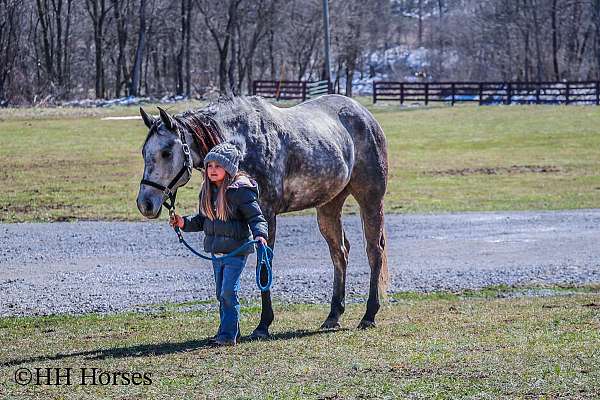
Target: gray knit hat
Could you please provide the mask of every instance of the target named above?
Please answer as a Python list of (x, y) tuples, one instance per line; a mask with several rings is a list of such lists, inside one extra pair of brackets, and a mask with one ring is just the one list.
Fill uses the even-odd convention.
[(238, 171), (239, 162), (244, 158), (245, 152), (245, 142), (237, 138), (221, 143), (213, 147), (205, 157), (204, 160), (204, 167), (207, 167), (208, 162), (215, 161), (223, 167), (232, 177), (236, 175)]

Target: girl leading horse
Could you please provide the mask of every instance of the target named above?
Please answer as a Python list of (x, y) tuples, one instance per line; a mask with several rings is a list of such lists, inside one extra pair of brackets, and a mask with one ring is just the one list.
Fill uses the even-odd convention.
[[(326, 330), (340, 327), (339, 320), (345, 309), (345, 282), (350, 244), (344, 232), (341, 219), (343, 202), (351, 194), (359, 205), (370, 269), (369, 292), (366, 311), (357, 327), (367, 328), (375, 325), (375, 318), (389, 281), (384, 223), (384, 197), (387, 185), (388, 165), (386, 140), (383, 130), (370, 112), (356, 101), (341, 95), (327, 95), (287, 108), (279, 108), (257, 97), (223, 98), (204, 108), (172, 116), (161, 109), (159, 119), (154, 119), (141, 109), (142, 119), (150, 130), (142, 149), (145, 165), (143, 178), (167, 186), (178, 174), (185, 162), (184, 144), (189, 143), (191, 161), (193, 168), (202, 169), (204, 159), (213, 147), (223, 142), (243, 141), (247, 153), (238, 165), (256, 180), (261, 192), (259, 204), (268, 226), (268, 246), (274, 248), (276, 234), (276, 218), (279, 214), (315, 207), (320, 231), (328, 244), (334, 268), (333, 292), (330, 311), (321, 327)], [(157, 218), (160, 214), (164, 194), (154, 186), (140, 185), (137, 201), (138, 209), (147, 218)], [(268, 329), (273, 320), (271, 292), (262, 292), (262, 309), (260, 321), (250, 338), (263, 338), (269, 335)], [(190, 169), (173, 184), (175, 190), (189, 181)]]

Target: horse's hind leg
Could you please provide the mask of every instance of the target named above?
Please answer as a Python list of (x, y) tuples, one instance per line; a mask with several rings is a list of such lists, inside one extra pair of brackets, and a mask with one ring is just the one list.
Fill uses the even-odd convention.
[(345, 309), (345, 286), (346, 272), (348, 261), (348, 257), (350, 246), (343, 229), (341, 218), (341, 213), (344, 202), (349, 193), (345, 189), (333, 199), (327, 203), (317, 208), (317, 216), (320, 232), (327, 242), (334, 267), (333, 293), (331, 303), (331, 309), (328, 316), (321, 326), (322, 329), (332, 329), (340, 327), (339, 320)]
[(351, 107), (344, 107), (339, 113), (340, 121), (353, 138), (355, 151), (355, 160), (349, 185), (349, 191), (359, 204), (368, 260), (371, 272), (367, 310), (358, 327), (365, 328), (375, 325), (375, 317), (380, 307), (380, 296), (385, 293), (389, 280), (386, 252), (386, 241), (384, 225), (384, 196), (386, 192), (388, 172), (387, 146), (385, 135), (381, 127), (371, 114), (362, 107), (356, 105)]
[(366, 250), (371, 272), (370, 278), (369, 295), (367, 303), (367, 310), (357, 328), (367, 328), (375, 325), (375, 317), (380, 307), (380, 296), (386, 292), (389, 279), (386, 251), (386, 238), (384, 226), (384, 213), (383, 196), (380, 198), (358, 197), (357, 202), (359, 203), (361, 216), (366, 244)]

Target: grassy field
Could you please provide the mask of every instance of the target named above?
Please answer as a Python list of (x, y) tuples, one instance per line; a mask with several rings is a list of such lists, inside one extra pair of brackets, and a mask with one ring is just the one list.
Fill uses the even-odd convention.
[[(390, 164), (390, 175), (386, 206), (388, 212), (426, 212), (595, 208), (600, 206), (600, 108), (572, 106), (536, 106), (484, 107), (468, 106), (401, 109), (395, 105), (369, 106), (386, 131)], [(4, 189), (0, 192), (0, 222), (73, 220), (77, 219), (142, 220), (134, 203), (143, 168), (140, 149), (147, 130), (139, 120), (103, 121), (102, 116), (137, 115), (137, 108), (118, 107), (111, 109), (40, 109), (0, 110), (0, 183)], [(197, 175), (186, 188), (180, 191), (180, 208), (191, 213), (195, 208), (200, 179)], [(345, 213), (356, 213), (356, 204), (351, 198), (346, 204)], [(171, 111), (182, 111), (199, 103), (183, 103), (175, 106)]]
[[(217, 312), (206, 302), (156, 305), (155, 313), (100, 315), (0, 318), (0, 398), (177, 398), (344, 399), (348, 398), (473, 399), (600, 399), (600, 286), (579, 288), (523, 289), (496, 287), (474, 292), (420, 294), (399, 292), (384, 304), (378, 316), (379, 327), (365, 332), (354, 329), (364, 311), (364, 304), (349, 304), (340, 331), (321, 331), (317, 329), (328, 311), (327, 305), (275, 304), (276, 320), (272, 328), (273, 340), (258, 342), (244, 341), (235, 348), (219, 349), (209, 347), (207, 341), (217, 328)], [(369, 106), (386, 131), (391, 168), (386, 212), (426, 212), (595, 208), (600, 206), (600, 107), (553, 106), (400, 108), (390, 105)], [(134, 204), (143, 165), (140, 150), (146, 130), (140, 121), (103, 121), (100, 117), (135, 115), (138, 108), (119, 107), (108, 109), (39, 109), (0, 110), (0, 222), (75, 220), (79, 219), (142, 220)], [(73, 384), (69, 386), (17, 385), (15, 375), (19, 368), (72, 368)], [(80, 368), (95, 368), (112, 373), (151, 373), (151, 385), (80, 385)], [(180, 209), (189, 213), (196, 207), (199, 176), (179, 194)], [(248, 334), (259, 320), (259, 304), (244, 304), (241, 322), (243, 334)], [(185, 102), (172, 108), (175, 113), (200, 104)], [(345, 213), (357, 212), (353, 200), (346, 204)]]
[[(276, 305), (277, 318), (272, 328), (273, 339), (259, 342), (242, 341), (236, 348), (210, 348), (205, 340), (216, 331), (216, 312), (211, 310), (181, 311), (177, 305), (169, 305), (151, 314), (125, 313), (113, 315), (60, 316), (0, 319), (0, 398), (172, 398), (343, 399), (351, 398), (472, 399), (596, 399), (600, 397), (600, 287), (555, 289), (551, 297), (517, 298), (510, 296), (514, 288), (491, 288), (478, 292), (421, 294), (403, 293), (384, 305), (378, 316), (379, 327), (365, 332), (354, 329), (364, 309), (364, 304), (350, 305), (344, 317), (346, 328), (336, 331), (318, 331), (317, 327), (326, 314), (326, 306), (308, 305)], [(150, 373), (150, 385), (80, 385), (80, 368), (98, 368), (102, 371)], [(74, 371), (72, 385), (54, 386), (16, 385), (14, 376), (18, 369), (70, 368)], [(258, 307), (249, 303), (242, 310), (242, 332), (247, 335), (259, 319)]]

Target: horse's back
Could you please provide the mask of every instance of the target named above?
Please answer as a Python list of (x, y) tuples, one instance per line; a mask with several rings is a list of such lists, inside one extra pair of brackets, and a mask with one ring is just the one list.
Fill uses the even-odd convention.
[[(345, 142), (351, 141), (354, 161), (363, 161), (369, 164), (374, 163), (387, 163), (387, 152), (386, 139), (383, 130), (373, 115), (362, 105), (353, 99), (340, 95), (325, 95), (288, 109), (291, 114), (296, 107), (298, 118), (310, 121), (315, 124), (316, 132), (310, 132), (309, 135), (317, 135), (324, 130), (329, 137), (345, 138)], [(330, 129), (320, 129), (319, 125), (325, 125)]]
[(283, 208), (282, 212), (298, 210), (324, 204), (336, 195), (348, 185), (354, 173), (357, 159), (362, 160), (366, 156), (362, 153), (379, 153), (376, 149), (371, 149), (374, 143), (373, 136), (381, 136), (382, 132), (374, 118), (366, 108), (348, 97), (337, 95), (326, 95), (288, 108), (277, 107), (257, 98), (250, 98), (250, 102), (261, 112), (263, 120), (273, 121), (280, 131), (285, 160), (282, 184)]

